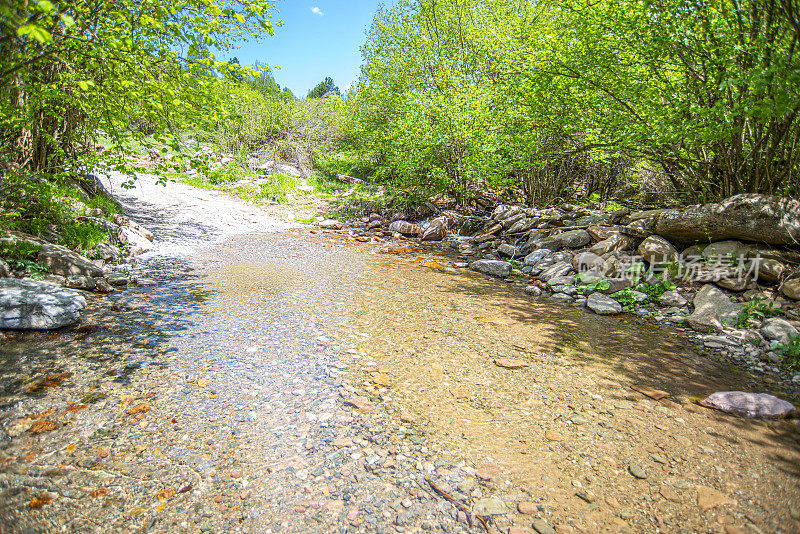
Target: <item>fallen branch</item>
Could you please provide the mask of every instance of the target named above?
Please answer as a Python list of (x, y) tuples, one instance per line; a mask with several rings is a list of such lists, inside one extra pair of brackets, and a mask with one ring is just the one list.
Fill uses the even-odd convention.
[(470, 526), (472, 526), (472, 516), (476, 517), (480, 522), (486, 531), (490, 531), (489, 527), (485, 519), (473, 511), (470, 507), (459, 501), (437, 486), (425, 475), (425, 479), (435, 492), (447, 500), (466, 513), (468, 518), (470, 521)]

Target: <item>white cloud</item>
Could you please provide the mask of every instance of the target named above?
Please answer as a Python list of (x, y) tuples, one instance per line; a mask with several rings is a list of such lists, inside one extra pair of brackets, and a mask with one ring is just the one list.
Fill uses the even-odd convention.
[(315, 6), (310, 8), (311, 12), (315, 15), (322, 16), (324, 16), (324, 14), (322, 10), (319, 7)]

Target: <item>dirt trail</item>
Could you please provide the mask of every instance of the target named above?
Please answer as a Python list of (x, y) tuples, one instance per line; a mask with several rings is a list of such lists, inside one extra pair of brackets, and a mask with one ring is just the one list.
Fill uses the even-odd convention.
[[(450, 267), (442, 249), (393, 256), (339, 233), (296, 228), (228, 198), (180, 184), (162, 188), (147, 176), (121, 196), (133, 218), (154, 230), (157, 246), (135, 267), (160, 283), (91, 299), (86, 321), (101, 327), (72, 330), (52, 336), (28, 335), (0, 347), (3, 440), (0, 444), (0, 532), (417, 532), (480, 532), (483, 527), (471, 510), (487, 517), (491, 532), (798, 532), (800, 458), (796, 426), (745, 421), (695, 407), (692, 398), (720, 389), (770, 390), (774, 387), (700, 355), (667, 331), (619, 318), (603, 318), (529, 299), (518, 287)], [(659, 402), (637, 391), (642, 385), (670, 395)], [(429, 481), (448, 493), (457, 505), (433, 491)]]

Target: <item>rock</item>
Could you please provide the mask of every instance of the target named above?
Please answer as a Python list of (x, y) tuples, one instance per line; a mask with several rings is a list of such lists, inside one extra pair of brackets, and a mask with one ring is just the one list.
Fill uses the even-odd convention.
[(796, 410), (793, 404), (769, 394), (734, 391), (727, 392), (717, 392), (700, 401), (700, 405), (749, 418), (772, 419), (783, 418), (793, 414)]
[(494, 363), (498, 366), (503, 368), (512, 369), (518, 369), (522, 368), (529, 367), (528, 363), (522, 360), (514, 358), (506, 357), (498, 357), (494, 359)]
[(106, 277), (107, 282), (112, 286), (120, 286), (127, 285), (129, 281), (129, 278), (127, 274), (119, 272), (111, 272)]
[(564, 232), (548, 238), (541, 241), (541, 247), (550, 249), (556, 251), (566, 248), (579, 248), (588, 245), (591, 241), (591, 237), (586, 230), (579, 229)]
[(781, 293), (785, 296), (791, 299), (796, 300), (800, 300), (800, 278), (795, 278), (784, 281), (781, 287)]
[(621, 304), (612, 298), (599, 292), (595, 292), (588, 296), (586, 306), (595, 313), (599, 315), (616, 315), (622, 312), (622, 308)]
[(114, 288), (110, 284), (105, 278), (95, 278), (95, 287), (94, 291), (100, 293), (110, 293), (114, 291)]
[(564, 261), (559, 261), (543, 270), (539, 275), (539, 279), (546, 283), (551, 279), (558, 277), (567, 275), (568, 273), (572, 271), (572, 265)]
[(631, 250), (633, 247), (634, 239), (619, 232), (614, 232), (611, 236), (597, 243), (590, 248), (589, 251), (598, 255), (608, 254), (609, 252)]
[(697, 241), (704, 242), (732, 239), (769, 243), (775, 245), (792, 245), (800, 242), (800, 200), (753, 194), (740, 194), (717, 203), (706, 204), (683, 210), (667, 210), (660, 215), (655, 225), (655, 232), (666, 238), (685, 243)]
[(541, 519), (537, 519), (533, 521), (532, 526), (538, 534), (557, 534), (556, 530), (548, 524), (545, 520)]
[(120, 233), (124, 238), (128, 246), (128, 253), (131, 257), (148, 251), (152, 249), (152, 243), (146, 236), (132, 228), (127, 226), (120, 226)]
[(623, 207), (611, 213), (609, 219), (609, 223), (613, 224), (617, 224), (630, 214), (630, 209), (626, 207)]
[(76, 274), (92, 277), (104, 275), (102, 269), (93, 263), (87, 258), (65, 247), (48, 242), (34, 237), (21, 234), (10, 234), (0, 240), (6, 242), (24, 242), (41, 247), (37, 256), (37, 261), (47, 266), (52, 274), (65, 276)]
[(476, 501), (473, 507), (475, 513), (480, 516), (502, 515), (508, 513), (509, 510), (505, 503), (498, 497), (493, 496), (491, 497), (481, 498)]
[(703, 248), (702, 257), (710, 261), (732, 260), (748, 254), (750, 247), (738, 241), (730, 240), (714, 242)]
[(522, 234), (532, 229), (537, 223), (537, 219), (529, 218), (524, 218), (511, 225), (506, 232), (506, 233), (510, 235)]
[(342, 182), (348, 183), (351, 184), (359, 184), (363, 183), (363, 180), (359, 178), (350, 176), (345, 174), (337, 174), (336, 179)]
[(422, 232), (421, 228), (417, 225), (404, 220), (398, 220), (391, 223), (388, 229), (390, 232), (394, 232), (399, 233), (406, 236), (416, 236), (421, 234)]
[(497, 206), (494, 210), (492, 214), (492, 219), (497, 221), (501, 221), (506, 219), (515, 214), (520, 212), (521, 208), (518, 206), (514, 206), (501, 204)]
[(8, 277), (11, 275), (11, 271), (9, 266), (1, 257), (0, 259), (0, 278), (3, 278)]
[(341, 222), (337, 220), (333, 219), (328, 219), (317, 222), (317, 226), (323, 229), (336, 230), (340, 230), (343, 226)]
[(81, 311), (86, 307), (86, 302), (83, 296), (72, 290), (42, 282), (9, 278), (1, 278), (0, 283), (0, 329), (31, 330), (42, 330), (53, 329), (73, 324), (79, 320)]
[(498, 254), (506, 257), (513, 258), (519, 255), (519, 251), (518, 248), (513, 246), (505, 243), (500, 245), (497, 249)]
[(628, 469), (629, 473), (634, 477), (642, 480), (647, 478), (647, 474), (644, 469), (640, 466), (636, 465), (630, 465)]
[(659, 297), (659, 301), (662, 305), (670, 307), (675, 307), (680, 308), (688, 304), (688, 300), (681, 295), (677, 290), (671, 290), (665, 292)]
[(786, 343), (790, 340), (798, 335), (797, 329), (784, 319), (777, 317), (772, 317), (763, 321), (760, 332), (765, 339), (778, 341), (781, 343)]
[(525, 265), (534, 265), (544, 258), (553, 252), (549, 249), (541, 248), (532, 252), (526, 256), (524, 261)]
[(786, 269), (786, 266), (778, 260), (770, 258), (763, 258), (758, 261), (758, 275), (757, 280), (771, 284), (779, 282)]
[(114, 262), (120, 260), (122, 257), (122, 253), (119, 248), (114, 245), (106, 243), (99, 243), (92, 252), (92, 257), (101, 259), (106, 262)]
[(518, 512), (525, 515), (529, 515), (534, 514), (538, 512), (538, 508), (536, 504), (532, 502), (526, 501), (520, 501), (517, 505)]
[(648, 237), (639, 245), (638, 250), (639, 254), (651, 265), (660, 265), (674, 263), (678, 261), (678, 252), (672, 244), (661, 236), (653, 235)]
[(65, 285), (69, 288), (85, 290), (90, 291), (95, 289), (96, 285), (95, 279), (87, 276), (79, 275), (70, 275), (66, 277)]
[(572, 264), (576, 271), (580, 273), (591, 273), (600, 276), (606, 275), (609, 271), (610, 267), (604, 259), (591, 251), (578, 254), (572, 259)]
[(720, 492), (712, 488), (700, 485), (696, 486), (697, 494), (697, 505), (703, 512), (720, 506), (737, 504), (735, 500)]
[(586, 230), (589, 234), (593, 241), (598, 242), (605, 240), (611, 237), (615, 234), (619, 234), (619, 231), (615, 227), (605, 226), (589, 226)]
[(490, 260), (482, 259), (471, 263), (469, 267), (473, 270), (498, 277), (506, 277), (510, 275), (512, 267), (510, 262), (508, 262), (497, 260)]
[(421, 241), (439, 241), (443, 240), (447, 232), (447, 217), (438, 217), (430, 221), (430, 225), (424, 230), (421, 237)]
[(724, 325), (734, 322), (742, 311), (742, 307), (734, 302), (714, 285), (708, 283), (694, 296), (695, 311), (686, 318), (686, 322), (693, 330), (701, 332), (721, 331)]

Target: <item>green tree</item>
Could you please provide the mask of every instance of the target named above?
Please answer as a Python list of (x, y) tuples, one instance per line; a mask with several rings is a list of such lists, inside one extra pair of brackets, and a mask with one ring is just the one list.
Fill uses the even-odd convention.
[(315, 98), (319, 98), (328, 94), (333, 94), (340, 95), (340, 91), (333, 81), (331, 77), (327, 77), (316, 86), (307, 94), (307, 98), (311, 99)]

